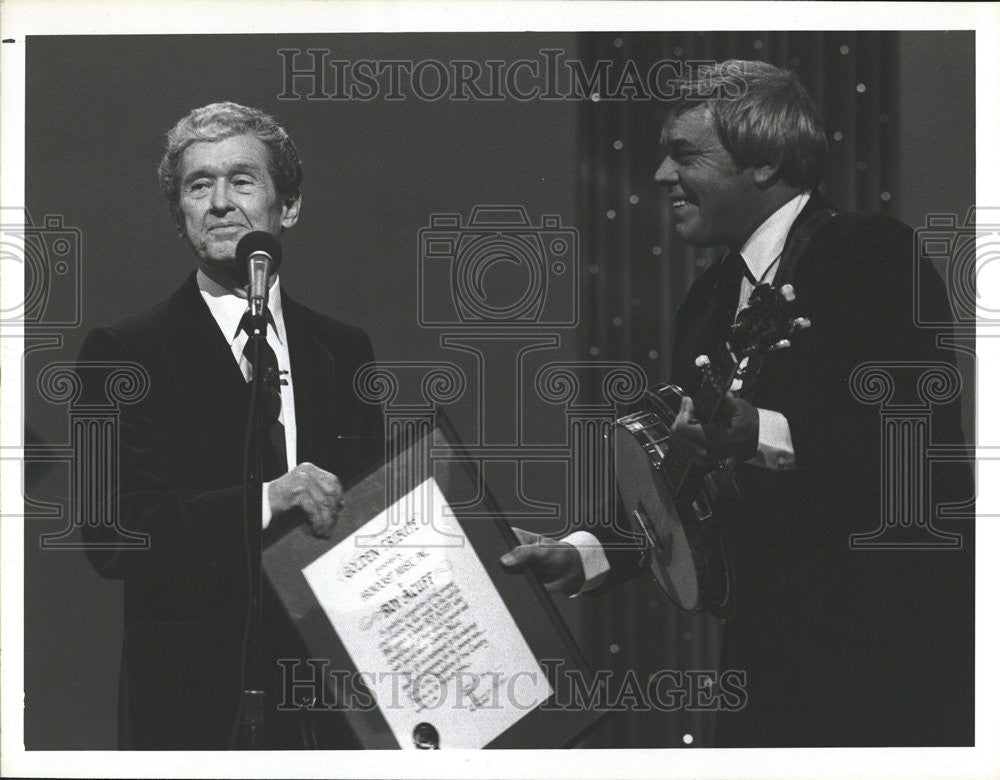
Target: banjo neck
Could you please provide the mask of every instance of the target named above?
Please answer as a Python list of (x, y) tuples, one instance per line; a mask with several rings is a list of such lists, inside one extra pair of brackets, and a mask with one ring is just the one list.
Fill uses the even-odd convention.
[[(700, 368), (695, 384), (690, 393), (698, 419), (712, 421), (716, 419), (724, 397), (739, 372), (739, 366), (728, 346), (728, 341), (718, 345), (711, 358), (702, 355), (695, 364)], [(698, 488), (703, 471), (680, 447), (668, 442), (661, 468), (674, 498), (678, 498)]]
[[(747, 308), (740, 312), (728, 337), (716, 344), (710, 355), (701, 355), (694, 361), (698, 369), (694, 385), (689, 391), (698, 420), (713, 422), (717, 420), (720, 407), (727, 392), (747, 394), (761, 368), (763, 356), (769, 352), (791, 346), (788, 337), (795, 331), (810, 327), (809, 319), (802, 317), (793, 317), (789, 312), (789, 304), (796, 299), (792, 285), (785, 285), (778, 291), (765, 283), (757, 286), (751, 295)], [(662, 467), (663, 472), (673, 497), (678, 499), (700, 489), (705, 474), (716, 470), (723, 464), (716, 463), (704, 468), (699, 466), (679, 447), (668, 441)], [(671, 411), (671, 424), (676, 415)]]

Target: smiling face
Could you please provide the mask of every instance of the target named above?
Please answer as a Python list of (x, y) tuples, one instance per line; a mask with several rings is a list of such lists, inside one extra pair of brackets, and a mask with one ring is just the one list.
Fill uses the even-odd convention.
[(240, 238), (248, 232), (262, 230), (276, 235), (295, 224), (298, 218), (300, 198), (282, 200), (275, 188), (268, 166), (268, 151), (263, 142), (251, 135), (238, 135), (217, 141), (201, 141), (193, 143), (184, 150), (179, 166), (180, 186), (178, 209), (179, 225), (199, 258), (202, 269), (210, 276), (218, 280), (221, 275), (231, 280), (235, 270), (235, 247)]
[(738, 249), (767, 213), (762, 214), (761, 191), (754, 182), (754, 168), (740, 168), (719, 140), (710, 108), (705, 104), (667, 120), (661, 134), (661, 140), (666, 156), (655, 175), (655, 181), (666, 189), (672, 203), (676, 230), (681, 239), (695, 246), (702, 247), (722, 245)]

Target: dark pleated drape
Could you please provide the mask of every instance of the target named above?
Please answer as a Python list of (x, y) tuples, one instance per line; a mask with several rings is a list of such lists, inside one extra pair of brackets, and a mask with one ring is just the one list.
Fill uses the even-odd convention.
[[(584, 334), (580, 345), (585, 359), (632, 361), (643, 367), (651, 384), (665, 380), (669, 373), (673, 315), (695, 277), (713, 260), (713, 251), (688, 248), (672, 236), (670, 208), (652, 179), (662, 156), (658, 143), (665, 108), (652, 100), (596, 100), (580, 101), (580, 219)], [(695, 32), (689, 33), (581, 34), (580, 53), (586, 68), (601, 60), (612, 60), (611, 74), (621, 73), (627, 61), (633, 60), (643, 74), (658, 60), (720, 61), (732, 58), (764, 60), (795, 71), (813, 96), (826, 125), (831, 150), (827, 175), (820, 189), (843, 210), (865, 209), (893, 214), (896, 171), (898, 41), (894, 33), (836, 32)], [(707, 746), (710, 742), (713, 713), (663, 707), (627, 695), (633, 680), (642, 685), (659, 670), (715, 669), (721, 633), (714, 619), (679, 614), (653, 584), (648, 574), (602, 598), (593, 599), (586, 620), (587, 655), (596, 668), (614, 671), (610, 691), (622, 706), (584, 741), (587, 747)], [(660, 695), (669, 702), (666, 685)]]

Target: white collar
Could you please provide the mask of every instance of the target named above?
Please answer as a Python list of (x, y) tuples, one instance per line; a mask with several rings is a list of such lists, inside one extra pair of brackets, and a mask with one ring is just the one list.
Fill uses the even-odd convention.
[(769, 270), (782, 251), (793, 223), (805, 206), (811, 194), (809, 190), (794, 197), (770, 215), (754, 232), (743, 245), (741, 253), (751, 274), (760, 281), (766, 281), (762, 278)]
[[(210, 311), (231, 346), (239, 332), (239, 325), (248, 307), (247, 299), (222, 286), (199, 269), (196, 276), (198, 288)], [(268, 292), (268, 308), (274, 320), (274, 327), (268, 330), (278, 337), (279, 343), (284, 344), (284, 335), (285, 331), (281, 301), (279, 277), (275, 276)]]

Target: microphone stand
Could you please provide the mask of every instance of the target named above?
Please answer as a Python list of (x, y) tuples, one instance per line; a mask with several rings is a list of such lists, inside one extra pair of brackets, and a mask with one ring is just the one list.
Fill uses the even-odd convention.
[(261, 402), (265, 382), (264, 371), (257, 368), (261, 366), (262, 345), (266, 342), (266, 305), (263, 300), (251, 299), (251, 327), (250, 344), (254, 360), (254, 365), (245, 452), (245, 534), (248, 583), (248, 612), (243, 643), (242, 674), (243, 689), (240, 707), (240, 748), (252, 750), (259, 749), (265, 717), (266, 694), (262, 682), (261, 630), (262, 568), (262, 524), (263, 446), (265, 431), (265, 403)]

